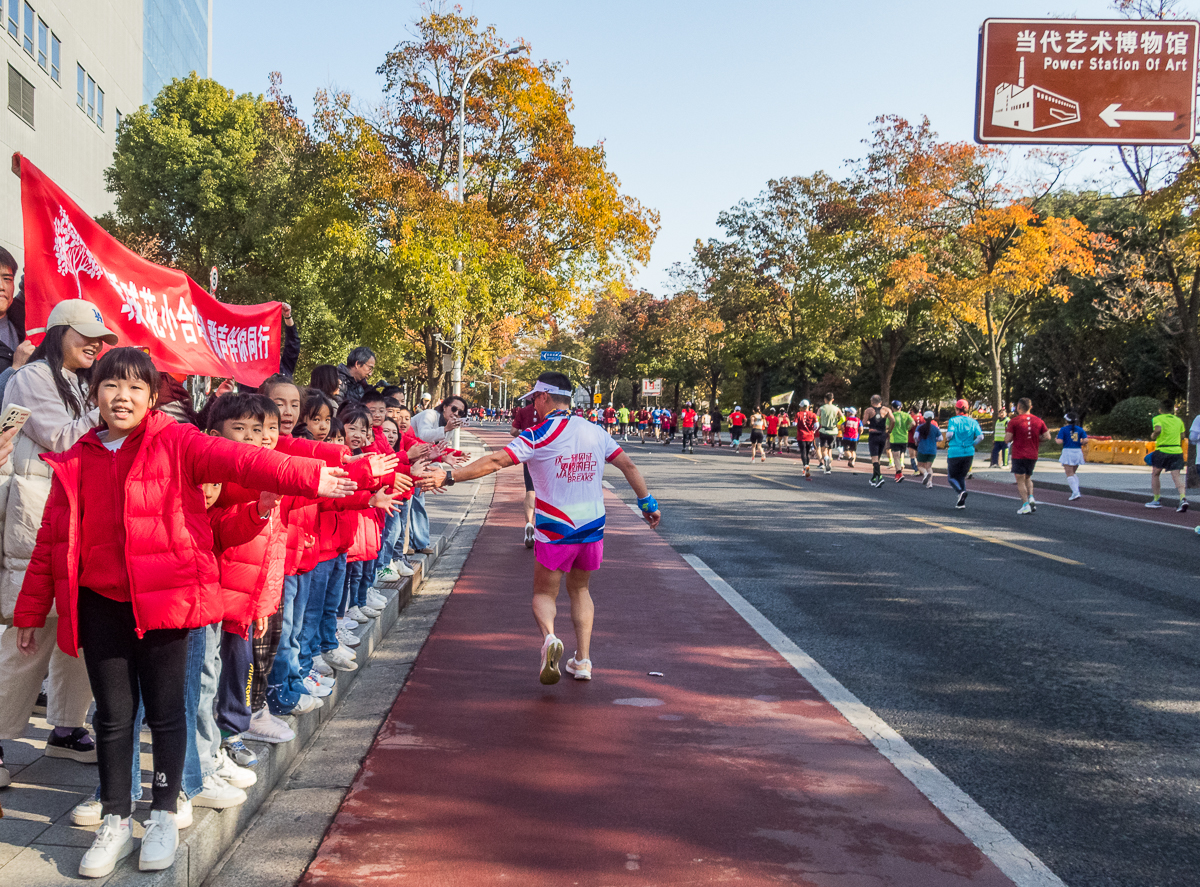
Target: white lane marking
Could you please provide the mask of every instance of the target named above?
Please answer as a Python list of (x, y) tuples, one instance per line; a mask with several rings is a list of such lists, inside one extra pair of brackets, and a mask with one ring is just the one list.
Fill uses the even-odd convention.
[(602, 483), (604, 487), (611, 491), (615, 491), (615, 486), (607, 480), (603, 480)]
[(635, 504), (629, 503), (625, 503), (639, 518), (642, 516), (642, 512)]
[(715, 591), (867, 739), (955, 825), (1019, 887), (1065, 887), (1065, 883), (1046, 867), (1044, 863), (971, 798), (910, 745), (892, 728), (782, 632), (698, 557), (684, 553), (684, 558)]

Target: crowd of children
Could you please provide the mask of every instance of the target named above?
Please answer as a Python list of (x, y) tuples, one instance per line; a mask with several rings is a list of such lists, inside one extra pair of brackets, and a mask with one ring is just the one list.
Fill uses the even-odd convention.
[[(309, 712), (331, 693), (334, 672), (356, 670), (356, 627), (380, 616), (386, 601), (373, 584), (413, 572), (403, 548), (414, 481), (428, 461), (460, 462), (466, 455), (415, 436), (409, 411), (394, 397), (374, 393), (339, 405), (321, 389), (301, 389), (286, 375), (271, 376), (257, 391), (212, 397), (198, 416), (189, 409), (160, 410), (170, 383), (140, 348), (110, 349), (91, 369), (88, 393), (98, 411), (98, 423), (65, 451), (44, 456), (54, 476), (40, 532), (12, 616), (20, 651), (31, 656), (50, 638), (40, 628), (57, 614), (57, 645), (65, 655), (83, 658), (96, 709), (93, 719), (100, 788), (72, 812), (73, 822), (100, 826), (78, 869), (84, 877), (103, 877), (134, 849), (130, 816), (140, 793), (139, 737), (143, 717), (152, 734), (152, 803), (138, 862), (143, 871), (167, 868), (174, 862), (179, 830), (191, 824), (192, 806), (229, 807), (244, 802), (256, 759), (242, 738), (277, 743), (295, 738), (285, 715)], [(431, 414), (465, 415), (461, 400)]]

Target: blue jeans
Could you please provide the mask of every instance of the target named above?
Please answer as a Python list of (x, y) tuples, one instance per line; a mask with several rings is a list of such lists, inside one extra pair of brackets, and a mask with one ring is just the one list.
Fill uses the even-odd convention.
[(216, 723), (214, 709), (221, 672), (221, 646), (222, 622), (217, 622), (204, 628), (205, 649), (202, 663), (198, 709), (196, 713), (195, 741), (202, 774), (208, 776), (216, 772), (217, 766), (217, 757), (220, 750), (221, 735)]
[[(332, 625), (327, 633), (324, 624), (326, 617), (328, 592), (339, 558), (334, 558), (322, 562), (308, 575), (310, 579), (310, 589), (300, 634), (298, 662), (301, 676), (307, 676), (313, 667), (315, 656), (324, 650), (322, 643), (326, 635), (335, 631), (336, 627)], [(338, 585), (338, 599), (340, 600), (341, 585)], [(336, 649), (336, 639), (331, 649)], [(344, 563), (344, 554), (340, 558)], [(330, 615), (331, 620), (337, 617)]]
[(336, 634), (338, 612), (343, 599), (346, 582), (347, 568), (346, 554), (342, 554), (328, 562), (331, 566), (325, 592), (322, 618), (320, 624), (320, 637), (319, 646), (322, 653), (338, 649), (339, 644)]
[(295, 707), (304, 691), (299, 670), (299, 633), (302, 627), (311, 583), (309, 574), (285, 577), (283, 595), (281, 603), (282, 617), (280, 642), (268, 681), (267, 697), (270, 710), (275, 715), (287, 714)]
[(361, 606), (366, 605), (366, 592), (373, 584), (375, 577), (375, 561), (360, 561), (349, 564), (348, 569), (348, 586), (349, 590), (348, 607)]
[(403, 530), (403, 512), (398, 510), (387, 516), (382, 532), (380, 552), (376, 561), (376, 569), (381, 570), (388, 567), (396, 555), (395, 548), (401, 539)]
[(414, 550), (419, 551), (430, 546), (430, 529), (428, 515), (426, 511), (423, 491), (419, 492), (405, 502), (405, 519), (409, 524), (409, 543)]

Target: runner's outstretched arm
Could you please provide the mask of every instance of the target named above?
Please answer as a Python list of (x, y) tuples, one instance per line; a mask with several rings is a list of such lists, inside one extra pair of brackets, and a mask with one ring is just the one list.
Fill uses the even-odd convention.
[[(455, 482), (471, 480), (483, 477), (502, 469), (509, 467), (515, 464), (510, 455), (504, 450), (500, 450), (475, 460), (463, 466), (452, 469)], [(435, 467), (431, 467), (421, 480), (421, 488), (425, 490), (443, 488), (446, 476), (445, 471)]]
[[(622, 452), (611, 459), (610, 464), (620, 470), (640, 501), (649, 496), (648, 488), (643, 477), (637, 467), (626, 453)], [(661, 518), (661, 513), (658, 509), (648, 513), (643, 511), (643, 516), (651, 528), (656, 528)]]

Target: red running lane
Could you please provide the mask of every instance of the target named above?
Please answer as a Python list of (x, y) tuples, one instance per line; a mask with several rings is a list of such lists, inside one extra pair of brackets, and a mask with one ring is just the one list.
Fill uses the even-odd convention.
[[(734, 881), (743, 885), (1010, 885), (1007, 879), (703, 581), (677, 554), (609, 492), (606, 562), (592, 582), (597, 605), (593, 681), (542, 686), (537, 679), (540, 640), (529, 610), (533, 554), (522, 546), (521, 473), (511, 469), (498, 475), (492, 506), (455, 588), (304, 879), (309, 887), (387, 885), (678, 885)], [(557, 629), (570, 655), (573, 640), (563, 592)]]

